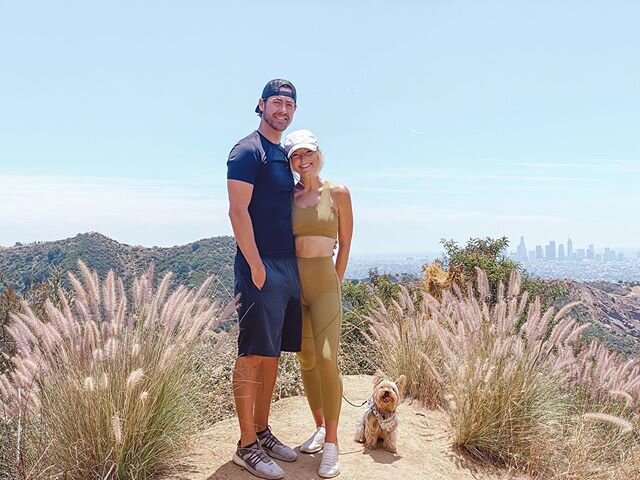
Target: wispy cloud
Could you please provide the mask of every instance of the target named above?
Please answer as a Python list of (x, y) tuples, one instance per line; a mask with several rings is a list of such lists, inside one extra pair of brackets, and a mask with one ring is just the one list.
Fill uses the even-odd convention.
[(475, 223), (484, 222), (491, 224), (500, 224), (504, 225), (514, 223), (522, 224), (551, 223), (560, 224), (566, 220), (566, 216), (560, 215), (530, 214), (510, 214), (498, 211), (480, 211), (472, 208), (458, 209), (421, 206), (410, 206), (400, 209), (392, 207), (381, 207), (377, 206), (370, 208), (365, 206), (359, 212), (359, 218), (364, 219), (373, 219), (387, 218), (394, 222), (400, 223), (407, 221), (414, 225), (422, 223), (433, 225), (433, 221), (458, 222), (466, 222), (471, 221)]
[(121, 241), (153, 245), (170, 245), (208, 236), (230, 233), (226, 212), (227, 206), (224, 184), (216, 186), (197, 179), (177, 183), (163, 180), (84, 177), (4, 176), (0, 178), (0, 204), (4, 207), (0, 212), (0, 223), (11, 228), (0, 229), (0, 244), (68, 237), (84, 231), (100, 231)]
[(488, 173), (474, 170), (473, 168), (465, 168), (453, 167), (449, 169), (409, 169), (397, 168), (380, 170), (363, 175), (377, 178), (419, 180), (440, 180), (471, 181), (492, 180), (504, 182), (590, 182), (596, 181), (594, 179), (575, 175), (544, 175), (537, 172), (534, 174), (522, 174)]
[(365, 186), (361, 187), (357, 186), (358, 187), (351, 187), (350, 190), (355, 193), (389, 193), (412, 194), (424, 194), (425, 190), (424, 189), (408, 188), (404, 188), (400, 187), (396, 188), (390, 187), (371, 187)]
[(592, 179), (575, 176), (564, 176), (542, 175), (526, 175), (518, 174), (520, 175), (498, 174), (487, 174), (483, 175), (476, 175), (464, 177), (468, 179), (488, 180), (511, 181), (547, 182), (590, 182), (595, 181)]
[(424, 179), (443, 180), (456, 178), (455, 172), (450, 170), (450, 171), (438, 169), (410, 169), (399, 167), (395, 168), (389, 169), (381, 169), (373, 171), (364, 172), (362, 176), (374, 178), (399, 179)]
[(640, 172), (640, 159), (636, 160), (620, 160), (604, 158), (599, 158), (588, 161), (578, 162), (518, 162), (510, 165), (517, 167), (537, 168), (546, 169), (571, 169), (576, 172), (593, 171), (622, 172)]
[[(640, 224), (632, 214), (637, 196), (634, 192), (621, 192), (626, 202), (605, 203), (596, 195), (589, 207), (583, 201), (579, 209), (564, 192), (565, 185), (560, 181), (505, 182), (495, 190), (489, 180), (477, 182), (482, 188), (468, 188), (469, 184), (441, 181), (414, 183), (369, 177), (358, 182), (347, 182), (353, 193), (355, 220), (354, 252), (438, 250), (440, 238), (466, 239), (481, 236), (519, 236), (553, 238), (568, 232), (601, 244), (613, 244), (612, 237), (622, 243), (630, 243), (640, 235)], [(0, 245), (11, 245), (17, 241), (52, 240), (72, 236), (80, 232), (98, 231), (124, 243), (165, 246), (186, 243), (200, 238), (231, 233), (227, 212), (226, 184), (219, 177), (186, 179), (176, 181), (145, 179), (14, 175), (0, 177)], [(521, 196), (522, 190), (532, 190), (531, 201)], [(605, 219), (613, 226), (594, 224)], [(510, 178), (514, 175), (484, 175)], [(549, 196), (551, 190), (558, 195)]]
[(425, 205), (407, 206), (400, 208), (376, 205), (357, 204), (356, 224), (354, 242), (358, 251), (369, 253), (379, 251), (436, 251), (440, 249), (439, 242), (441, 238), (452, 238), (462, 242), (471, 237), (482, 237), (486, 236), (497, 237), (505, 235), (514, 237), (518, 235), (530, 233), (534, 230), (541, 232), (553, 232), (566, 229), (568, 219), (562, 215), (544, 214), (507, 214), (498, 210), (484, 211), (469, 207), (459, 209), (430, 207)]

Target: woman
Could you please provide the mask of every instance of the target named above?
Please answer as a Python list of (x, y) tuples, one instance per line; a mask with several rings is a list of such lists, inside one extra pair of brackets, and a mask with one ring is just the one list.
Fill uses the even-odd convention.
[[(293, 172), (299, 176), (294, 192), (292, 215), (297, 260), (300, 278), (303, 318), (302, 350), (298, 355), (300, 362), (305, 393), (316, 424), (316, 431), (300, 448), (300, 452), (311, 453), (323, 450), (322, 460), (318, 472), (319, 476), (326, 478), (336, 477), (340, 472), (337, 431), (342, 395), (342, 382), (337, 363), (337, 356), (342, 320), (340, 287), (347, 266), (353, 227), (353, 220), (350, 193), (346, 186), (335, 184), (321, 179), (320, 174), (324, 159), (314, 135), (309, 130), (298, 130), (288, 135), (285, 140), (285, 147)], [(333, 255), (337, 240), (338, 252), (334, 266)]]

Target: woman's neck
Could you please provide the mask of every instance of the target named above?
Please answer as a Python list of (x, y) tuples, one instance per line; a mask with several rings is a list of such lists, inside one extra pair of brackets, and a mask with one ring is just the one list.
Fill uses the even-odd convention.
[(305, 191), (311, 191), (320, 189), (323, 184), (323, 182), (319, 175), (314, 174), (307, 176), (301, 176), (300, 181)]

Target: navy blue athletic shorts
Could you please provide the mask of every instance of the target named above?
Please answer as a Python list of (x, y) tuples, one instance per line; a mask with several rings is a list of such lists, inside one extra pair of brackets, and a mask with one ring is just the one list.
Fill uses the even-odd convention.
[(282, 351), (299, 352), (301, 348), (302, 328), (302, 321), (299, 280), (296, 257), (275, 257), (262, 259), (266, 270), (266, 281), (260, 291), (252, 281), (250, 268), (243, 255), (238, 253), (235, 258), (234, 268), (236, 297), (240, 293), (238, 312), (239, 322), (238, 356), (255, 355), (270, 357), (278, 357)]

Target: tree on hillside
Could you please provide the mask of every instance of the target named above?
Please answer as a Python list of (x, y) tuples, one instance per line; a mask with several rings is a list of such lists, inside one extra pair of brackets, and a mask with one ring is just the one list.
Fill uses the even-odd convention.
[(506, 254), (510, 242), (507, 237), (494, 238), (486, 237), (484, 238), (470, 238), (465, 245), (461, 246), (453, 240), (441, 240), (444, 250), (443, 258), (423, 268), (424, 274), (423, 285), (426, 291), (439, 298), (442, 291), (456, 285), (464, 289), (467, 284), (476, 282), (476, 268), (482, 269), (486, 274), (490, 284), (492, 297), (496, 297), (498, 284), (507, 284), (512, 271), (516, 270), (523, 277), (523, 288), (528, 291), (531, 298), (539, 296), (545, 305), (549, 305), (567, 294), (566, 286), (561, 282), (531, 278), (522, 265), (508, 258)]
[(488, 237), (484, 238), (470, 238), (464, 247), (460, 247), (454, 240), (441, 240), (444, 250), (444, 264), (449, 266), (449, 271), (460, 277), (461, 283), (465, 284), (476, 279), (476, 268), (480, 268), (487, 274), (490, 284), (496, 287), (499, 282), (507, 283), (511, 273), (514, 269), (521, 273), (524, 271), (520, 264), (509, 259), (505, 254), (509, 244), (508, 237), (503, 237), (495, 239)]

